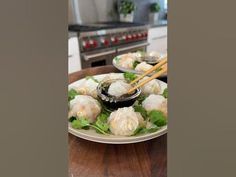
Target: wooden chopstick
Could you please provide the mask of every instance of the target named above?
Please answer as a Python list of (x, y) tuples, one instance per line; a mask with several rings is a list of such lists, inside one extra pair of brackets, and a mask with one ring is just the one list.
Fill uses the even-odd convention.
[(167, 63), (167, 56), (158, 63), (150, 69), (143, 74), (138, 77), (130, 83), (131, 85), (143, 78), (147, 75), (154, 71), (163, 65)]
[(148, 82), (154, 79), (155, 79), (163, 74), (167, 71), (167, 65), (165, 65), (162, 69), (150, 77), (141, 82), (135, 86), (133, 87), (129, 90), (128, 91), (127, 93), (130, 94), (138, 88), (144, 85)]

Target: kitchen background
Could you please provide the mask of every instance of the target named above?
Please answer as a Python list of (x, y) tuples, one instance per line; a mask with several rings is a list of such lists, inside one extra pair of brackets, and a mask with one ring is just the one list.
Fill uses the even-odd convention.
[[(124, 26), (124, 23), (118, 23), (119, 19), (119, 13), (117, 9), (122, 1), (120, 0), (68, 0), (68, 13), (69, 11), (68, 17), (69, 29), (68, 36), (69, 40), (68, 45), (68, 54), (69, 64), (68, 68), (69, 74), (80, 70), (84, 68), (102, 65), (111, 64), (111, 61), (114, 56), (121, 53), (112, 54), (101, 57), (101, 53), (109, 53), (108, 49), (108, 45), (99, 50), (83, 50), (84, 40), (81, 36), (85, 36), (85, 34), (90, 34), (88, 31), (91, 31), (91, 24), (92, 27), (97, 26), (92, 31), (96, 31), (96, 34), (100, 34), (101, 30), (103, 30), (103, 25), (93, 25), (102, 22), (108, 23), (112, 23), (112, 28), (109, 26), (112, 29), (116, 28), (116, 32), (120, 34), (120, 29), (126, 27), (128, 31), (133, 30), (134, 32), (138, 30), (144, 33), (147, 31), (147, 35), (141, 40), (134, 41), (127, 44), (125, 44), (115, 46), (111, 45), (110, 48), (114, 49), (116, 47), (118, 51), (120, 46), (122, 46), (131, 49), (124, 52), (130, 52), (141, 49), (148, 52), (155, 51), (165, 54), (167, 53), (167, 10), (168, 12), (167, 4), (167, 0), (133, 0), (136, 7), (133, 13), (133, 23), (128, 23), (130, 24)], [(158, 19), (154, 19), (150, 20), (150, 5), (157, 2), (159, 4), (160, 8)], [(97, 64), (92, 63), (93, 59), (89, 60), (90, 57), (86, 56), (97, 56), (96, 61)], [(100, 40), (100, 36), (96, 38), (89, 36), (88, 39), (93, 39)], [(101, 60), (105, 57), (104, 62), (97, 62), (99, 60), (103, 61)], [(147, 45), (144, 47), (136, 47), (143, 45)], [(109, 30), (104, 33), (111, 33)], [(127, 35), (133, 35), (132, 33)], [(104, 34), (102, 36), (104, 39)], [(109, 42), (112, 44), (112, 41)], [(85, 30), (85, 26), (87, 27)], [(135, 35), (139, 33), (135, 33)]]

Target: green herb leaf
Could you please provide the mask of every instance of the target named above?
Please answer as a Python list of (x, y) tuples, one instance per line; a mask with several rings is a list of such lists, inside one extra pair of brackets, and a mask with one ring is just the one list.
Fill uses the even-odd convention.
[(108, 132), (109, 128), (109, 125), (108, 124), (101, 121), (102, 120), (97, 120), (95, 123), (96, 126), (105, 132)]
[(146, 131), (147, 133), (151, 133), (155, 132), (161, 128), (157, 126), (155, 126), (147, 129), (146, 127)]
[(135, 135), (142, 134), (142, 133), (145, 128), (143, 127), (139, 127), (134, 131), (133, 135)]
[(149, 111), (148, 117), (149, 115), (150, 122), (151, 122), (159, 127), (163, 126), (167, 124), (167, 119), (161, 111), (153, 110), (150, 112)]
[(140, 105), (134, 105), (134, 108), (135, 112), (139, 112), (145, 120), (147, 117), (147, 111)]
[(107, 122), (109, 115), (108, 113), (101, 113), (97, 118), (97, 120), (99, 120), (103, 122)]
[(89, 126), (90, 126), (90, 124), (86, 118), (80, 117), (82, 118), (79, 118), (75, 120), (73, 120), (71, 124), (72, 128), (79, 129), (85, 128)]
[(140, 127), (139, 127), (134, 131), (133, 136), (138, 135), (144, 134), (147, 133), (151, 133), (155, 132), (160, 129), (158, 126), (154, 126), (150, 128)]
[(98, 127), (99, 126), (94, 125), (90, 125), (90, 127), (92, 127), (97, 131), (95, 132), (101, 133), (106, 135), (110, 135), (109, 134)]
[(105, 132), (108, 132), (109, 128), (109, 125), (107, 124), (107, 120), (109, 116), (109, 115), (103, 113), (101, 114), (97, 117), (96, 123), (95, 121), (95, 126), (96, 126), (100, 129)]
[(122, 58), (118, 57), (116, 57), (113, 59), (117, 62), (120, 62), (118, 61)]
[(140, 57), (144, 57), (146, 53), (144, 50), (140, 50), (136, 52), (138, 53), (142, 56)]
[(142, 94), (138, 97), (137, 102), (138, 100), (138, 104), (140, 104), (148, 97)]
[(92, 76), (86, 76), (86, 80), (92, 79), (94, 82), (99, 83), (99, 81)]
[(165, 98), (168, 98), (168, 89), (167, 88), (165, 89), (164, 90), (162, 94)]
[(79, 94), (76, 90), (72, 89), (70, 91), (69, 89), (68, 96), (68, 101), (70, 101), (75, 98), (76, 95), (80, 95)]
[(141, 62), (138, 61), (134, 61), (133, 65), (133, 69), (137, 68), (135, 67)]
[(124, 78), (129, 82), (130, 82), (136, 79), (137, 77), (137, 75), (133, 73), (127, 72), (124, 73)]
[(76, 120), (76, 117), (73, 117), (73, 116), (69, 118), (69, 122), (74, 122), (72, 121)]

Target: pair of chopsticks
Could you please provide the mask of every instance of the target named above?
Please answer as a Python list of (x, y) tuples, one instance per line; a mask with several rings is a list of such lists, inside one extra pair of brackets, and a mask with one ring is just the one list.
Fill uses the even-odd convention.
[(143, 78), (147, 75), (160, 68), (162, 70), (160, 70), (147, 79), (139, 83), (133, 87), (129, 90), (128, 91), (127, 93), (129, 94), (136, 90), (137, 88), (141, 87), (150, 81), (154, 79), (155, 79), (160, 76), (166, 72), (167, 72), (167, 57), (164, 58), (158, 63), (150, 69), (143, 74), (138, 77), (130, 83), (131, 85), (135, 83)]

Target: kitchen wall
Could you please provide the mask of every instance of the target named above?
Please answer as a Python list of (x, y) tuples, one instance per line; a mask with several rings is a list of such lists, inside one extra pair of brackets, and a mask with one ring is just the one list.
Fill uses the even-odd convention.
[[(116, 3), (120, 1), (121, 0), (68, 0), (69, 2), (69, 24), (76, 23), (92, 23), (100, 21), (115, 21), (119, 20), (118, 15), (115, 10), (114, 7)], [(134, 14), (134, 21), (137, 22), (148, 22), (149, 14), (149, 9), (150, 3), (156, 2), (160, 2), (159, 3), (161, 7), (160, 18), (164, 18), (164, 5), (166, 0), (132, 0), (136, 3), (137, 8)], [(75, 13), (73, 12), (77, 12), (77, 16)]]
[(165, 0), (134, 0), (135, 4), (136, 4), (137, 8), (134, 14), (134, 21), (139, 22), (147, 22), (149, 21), (148, 17), (149, 19), (149, 11), (150, 13), (149, 7), (151, 3), (157, 2), (159, 3), (161, 8), (161, 12), (160, 12), (159, 16), (161, 19), (164, 18), (164, 4)]
[[(117, 14), (114, 13), (114, 5), (116, 2), (116, 0), (69, 0), (69, 23), (71, 24), (75, 22), (80, 23), (92, 23), (100, 21), (108, 21), (117, 20)], [(77, 21), (76, 18), (76, 14), (73, 12), (77, 12)], [(71, 9), (70, 7), (71, 5)]]

